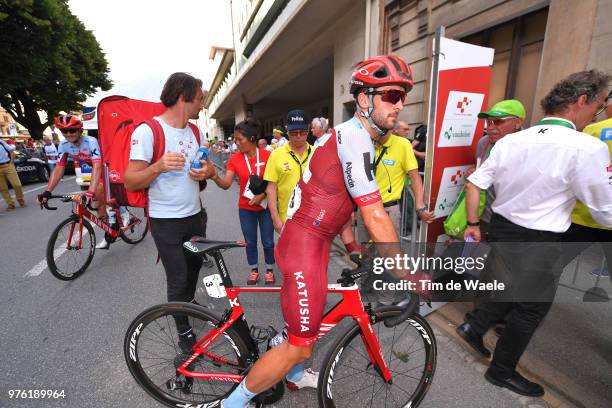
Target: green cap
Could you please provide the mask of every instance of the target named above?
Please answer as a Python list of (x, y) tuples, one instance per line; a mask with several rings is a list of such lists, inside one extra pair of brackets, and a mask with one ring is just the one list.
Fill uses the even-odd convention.
[(525, 109), (523, 105), (520, 101), (511, 99), (512, 100), (504, 100), (497, 103), (487, 112), (481, 112), (478, 114), (478, 118), (498, 117), (502, 117), (511, 115), (525, 120)]

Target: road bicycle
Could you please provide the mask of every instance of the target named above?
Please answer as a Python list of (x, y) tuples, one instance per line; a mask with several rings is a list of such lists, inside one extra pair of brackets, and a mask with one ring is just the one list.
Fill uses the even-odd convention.
[[(145, 238), (148, 230), (148, 219), (145, 208), (123, 207), (126, 212), (123, 216), (130, 221), (124, 221), (119, 207), (113, 198), (105, 203), (114, 211), (116, 222), (112, 225), (97, 216), (96, 209), (86, 202), (85, 196), (79, 193), (64, 195), (51, 195), (48, 200), (59, 199), (63, 202), (73, 202), (72, 214), (58, 225), (52, 233), (47, 244), (46, 257), (49, 269), (54, 276), (61, 280), (74, 280), (86, 271), (93, 258), (96, 248), (96, 238), (92, 224), (93, 223), (104, 231), (107, 242), (113, 243), (118, 237), (128, 244), (137, 244)], [(57, 207), (50, 207), (47, 201), (40, 205), (49, 210), (57, 210)]]
[[(239, 299), (241, 293), (280, 293), (280, 287), (234, 286), (222, 255), (226, 249), (246, 246), (241, 242), (212, 241), (195, 237), (184, 243), (184, 248), (193, 254), (212, 257), (219, 273), (207, 276), (202, 280), (209, 295), (217, 298), (227, 297), (230, 306), (220, 317), (204, 307), (194, 303), (172, 302), (151, 307), (135, 318), (126, 332), (124, 343), (124, 356), (130, 372), (140, 386), (152, 397), (169, 407), (194, 408), (211, 408), (220, 406), (220, 401), (229, 395), (242, 380), (260, 355), (259, 347), (276, 334), (276, 329), (249, 326), (243, 313), (244, 309)], [(322, 362), (317, 389), (318, 405), (325, 408), (374, 406), (379, 407), (417, 407), (424, 398), (432, 382), (436, 366), (437, 349), (435, 336), (428, 322), (416, 312), (419, 302), (415, 295), (399, 305), (374, 308), (369, 304), (363, 304), (356, 280), (372, 274), (372, 269), (364, 264), (353, 270), (345, 269), (337, 284), (328, 284), (328, 292), (341, 295), (342, 299), (325, 313), (318, 336), (320, 338), (327, 334), (345, 318), (352, 318), (352, 324), (339, 326), (335, 331), (336, 338)], [(278, 401), (284, 395), (284, 383), (280, 382), (269, 390), (258, 395), (253, 402), (259, 407)], [(178, 334), (190, 331), (196, 335), (189, 342)]]

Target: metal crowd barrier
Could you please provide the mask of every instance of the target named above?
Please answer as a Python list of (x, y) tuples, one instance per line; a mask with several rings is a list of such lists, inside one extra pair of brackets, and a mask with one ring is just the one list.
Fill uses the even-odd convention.
[(228, 162), (231, 155), (231, 153), (219, 151), (215, 151), (214, 149), (210, 149), (209, 154), (209, 156), (211, 160), (219, 169), (220, 170), (225, 171)]
[(401, 207), (400, 230), (398, 232), (401, 242), (409, 242), (409, 248), (408, 255), (415, 256), (417, 247), (417, 230), (419, 222), (419, 219), (416, 213), (415, 198), (411, 186), (408, 181), (405, 184), (403, 195), (402, 194)]

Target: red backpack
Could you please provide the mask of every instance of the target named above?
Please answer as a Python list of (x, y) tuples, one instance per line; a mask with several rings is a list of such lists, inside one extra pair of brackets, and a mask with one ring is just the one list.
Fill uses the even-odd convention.
[[(153, 117), (162, 114), (166, 108), (162, 103), (149, 102), (132, 99), (122, 96), (109, 96), (100, 101), (97, 108), (98, 126), (98, 137), (104, 163), (108, 166), (109, 180), (109, 188), (111, 195), (119, 205), (146, 208), (148, 201), (148, 195), (146, 189), (129, 191), (124, 187), (124, 175), (128, 165), (131, 146), (131, 136), (133, 132), (140, 124), (145, 123), (152, 129), (154, 138), (153, 153), (151, 164), (157, 161), (163, 156), (165, 149), (165, 139), (162, 127)], [(198, 128), (193, 123), (188, 123), (200, 145), (200, 134)]]

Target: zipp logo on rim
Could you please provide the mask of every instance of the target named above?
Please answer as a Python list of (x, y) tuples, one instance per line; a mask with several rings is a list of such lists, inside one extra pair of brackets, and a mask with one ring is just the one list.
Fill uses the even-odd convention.
[(432, 343), (430, 338), (426, 331), (420, 324), (413, 320), (409, 318), (408, 321), (408, 322), (420, 332), (422, 337), (431, 345)]
[(137, 362), (136, 352), (135, 347), (136, 349), (136, 342), (137, 338), (139, 335), (143, 325), (143, 323), (140, 323), (137, 327), (132, 334), (130, 341), (130, 358), (135, 362)]
[(176, 407), (181, 408), (211, 408), (220, 407), (220, 400), (216, 400), (208, 403), (194, 404), (188, 403), (182, 404), (176, 404)]

